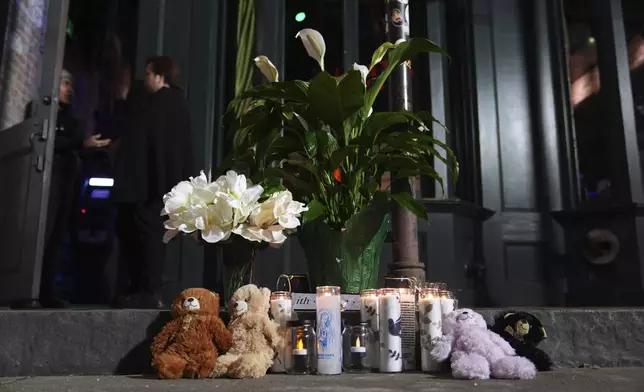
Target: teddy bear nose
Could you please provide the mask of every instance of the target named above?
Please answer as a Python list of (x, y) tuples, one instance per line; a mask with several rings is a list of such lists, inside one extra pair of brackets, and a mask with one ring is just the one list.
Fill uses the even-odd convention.
[(234, 303), (234, 308), (237, 308), (238, 307), (238, 303)]
[(188, 298), (188, 302), (193, 302), (194, 300), (194, 298), (190, 297), (192, 298)]
[(463, 314), (467, 315), (469, 312), (468, 311), (464, 311)]

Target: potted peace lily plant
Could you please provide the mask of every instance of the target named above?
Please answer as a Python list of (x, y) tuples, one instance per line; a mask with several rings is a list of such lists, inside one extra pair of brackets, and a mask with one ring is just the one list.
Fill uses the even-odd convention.
[[(234, 260), (234, 255), (228, 258), (229, 277), (226, 288), (227, 296), (246, 283), (257, 250), (266, 246), (278, 246), (284, 242), (289, 234), (294, 232), (300, 224), (300, 215), (308, 209), (304, 204), (293, 200), (293, 196), (289, 190), (264, 189), (261, 185), (252, 183), (246, 176), (231, 170), (211, 182), (203, 171), (198, 176), (181, 182), (163, 197), (164, 207), (160, 215), (166, 216), (164, 242), (168, 242), (180, 233), (192, 235), (201, 241), (213, 244), (217, 243), (230, 245), (240, 241), (251, 254)], [(231, 253), (239, 253), (237, 248)]]
[(419, 54), (444, 51), (429, 39), (415, 38), (395, 44), (385, 43), (375, 51), (371, 60), (372, 67), (387, 57), (387, 66), (368, 88), (365, 81), (371, 67), (356, 64), (345, 74), (334, 78), (324, 68), (325, 43), (321, 33), (311, 29), (303, 29), (297, 34), (310, 56), (318, 62), (321, 70), (311, 81), (280, 81), (277, 69), (266, 56), (258, 56), (254, 62), (269, 82), (252, 88), (238, 95), (230, 104), (235, 113), (233, 128), (233, 152), (226, 164), (247, 170), (254, 181), (269, 189), (284, 187), (292, 190), (294, 197), (309, 205), (303, 216), (304, 222), (297, 235), (307, 258), (310, 277), (314, 286), (330, 284), (342, 286), (344, 292), (357, 293), (362, 289), (375, 287), (378, 278), (380, 252), (385, 240), (389, 225), (388, 212), (391, 199), (423, 219), (427, 218), (426, 208), (408, 193), (396, 193), (382, 187), (382, 176), (389, 171), (392, 180), (422, 175), (433, 177), (442, 185), (443, 180), (433, 168), (431, 162), (437, 157), (456, 173), (457, 161), (452, 151), (444, 144), (432, 137), (431, 127), (438, 122), (427, 112), (413, 113), (408, 111), (373, 112), (372, 108), (380, 90), (394, 69)]

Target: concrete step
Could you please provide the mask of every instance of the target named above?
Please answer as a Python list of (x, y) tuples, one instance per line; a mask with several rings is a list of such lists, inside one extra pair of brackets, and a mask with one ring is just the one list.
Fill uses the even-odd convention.
[(233, 380), (229, 379), (197, 380), (159, 380), (145, 376), (101, 376), (45, 377), (6, 379), (0, 378), (0, 390), (4, 392), (67, 392), (71, 391), (114, 392), (165, 392), (248, 391), (279, 392), (292, 391), (325, 392), (331, 391), (354, 392), (376, 391), (381, 392), (488, 392), (511, 391), (534, 392), (587, 392), (591, 391), (630, 392), (641, 392), (644, 384), (644, 374), (640, 368), (613, 368), (609, 369), (558, 369), (553, 372), (541, 373), (533, 380), (501, 380), (469, 381), (452, 379), (441, 374), (431, 375), (420, 373), (388, 374), (345, 374), (338, 376), (313, 376), (269, 375), (260, 379)]
[[(66, 375), (145, 374), (150, 372), (149, 344), (152, 338), (170, 317), (168, 312), (140, 310), (60, 310), (14, 311), (0, 311), (0, 377)], [(519, 309), (535, 314), (542, 322), (548, 331), (548, 339), (540, 346), (550, 354), (560, 367), (578, 367), (583, 365), (605, 367), (644, 366), (644, 308), (639, 308), (601, 309)], [(479, 309), (489, 322), (499, 309)], [(313, 312), (302, 314), (303, 318), (315, 317)], [(357, 314), (348, 314), (349, 318), (355, 318)]]

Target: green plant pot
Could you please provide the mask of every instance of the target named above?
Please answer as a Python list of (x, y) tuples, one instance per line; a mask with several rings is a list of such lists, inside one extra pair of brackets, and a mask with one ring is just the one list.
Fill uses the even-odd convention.
[(298, 234), (298, 238), (306, 256), (312, 288), (327, 285), (340, 286), (343, 293), (359, 294), (361, 290), (376, 288), (379, 276), (380, 256), (387, 234), (389, 226), (389, 214), (379, 215), (378, 220), (374, 222), (373, 216), (357, 216), (352, 219), (352, 227), (348, 227), (346, 231), (340, 232), (332, 229), (325, 223), (321, 221), (315, 221), (306, 223)]

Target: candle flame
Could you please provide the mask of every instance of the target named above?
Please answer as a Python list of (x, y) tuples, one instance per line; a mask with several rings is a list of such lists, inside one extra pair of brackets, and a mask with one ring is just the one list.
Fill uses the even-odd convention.
[(296, 344), (296, 349), (300, 350), (304, 348), (302, 339), (298, 339), (297, 343)]
[(356, 339), (355, 347), (361, 347), (360, 343), (360, 339), (358, 336)]

